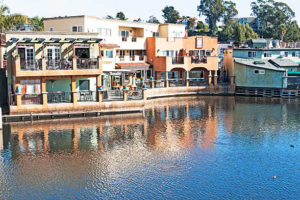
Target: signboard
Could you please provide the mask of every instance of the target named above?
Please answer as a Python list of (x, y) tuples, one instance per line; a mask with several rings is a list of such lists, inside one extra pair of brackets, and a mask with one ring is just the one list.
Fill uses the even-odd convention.
[(203, 38), (201, 37), (197, 37), (196, 40), (196, 49), (202, 49), (203, 47)]

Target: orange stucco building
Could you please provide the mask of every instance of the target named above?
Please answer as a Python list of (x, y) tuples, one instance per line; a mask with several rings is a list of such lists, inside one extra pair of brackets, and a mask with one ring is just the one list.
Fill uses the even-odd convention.
[(218, 40), (214, 37), (202, 36), (192, 36), (194, 37), (180, 38), (158, 37), (153, 37), (147, 38), (147, 53), (148, 61), (153, 67), (153, 71), (156, 79), (164, 79), (168, 80), (172, 79), (183, 80), (202, 79), (203, 83), (209, 84), (214, 83), (216, 86), (217, 82), (218, 59), (217, 52), (217, 44)]

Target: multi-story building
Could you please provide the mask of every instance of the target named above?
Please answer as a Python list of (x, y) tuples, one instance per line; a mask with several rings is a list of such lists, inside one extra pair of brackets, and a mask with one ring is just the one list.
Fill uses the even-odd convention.
[(196, 79), (204, 83), (208, 84), (212, 83), (217, 84), (218, 57), (217, 54), (217, 38), (205, 36), (193, 36), (195, 37), (181, 38), (155, 37), (151, 37), (147, 39), (147, 50), (148, 62), (153, 65), (153, 69), (156, 79), (177, 80), (183, 80), (187, 79), (191, 80)]
[(159, 24), (125, 21), (123, 20), (107, 19), (89, 16), (72, 16), (68, 17), (45, 18), (44, 23), (44, 30), (49, 31), (61, 31), (84, 32), (88, 32), (97, 33), (99, 37), (103, 38), (101, 46), (101, 52), (103, 56), (103, 69), (106, 80), (104, 82), (107, 86), (125, 83), (124, 76), (121, 78), (121, 71), (131, 71), (136, 72), (137, 77), (144, 77), (146, 80), (150, 78), (152, 74), (146, 53), (146, 38), (155, 36), (172, 38), (177, 37), (184, 37), (185, 33), (185, 25), (167, 24)]
[(277, 46), (270, 46), (265, 39), (254, 39), (249, 42), (248, 48), (235, 48), (231, 50), (225, 50), (224, 58), (223, 62), (224, 68), (227, 72), (227, 74), (236, 76), (236, 86), (240, 86), (247, 87), (247, 83), (246, 80), (251, 83), (248, 87), (255, 87), (278, 88), (286, 88), (288, 83), (286, 84), (292, 76), (300, 76), (300, 48), (277, 48)]
[(80, 105), (80, 102), (95, 102), (99, 101), (99, 96), (97, 92), (97, 86), (101, 86), (102, 62), (101, 55), (99, 51), (99, 44), (102, 39), (98, 38), (98, 34), (92, 33), (28, 32), (6, 32), (6, 47), (7, 73), (11, 107), (10, 113), (31, 111), (32, 112), (43, 112), (59, 110), (73, 110), (80, 106), (85, 107), (85, 104)]

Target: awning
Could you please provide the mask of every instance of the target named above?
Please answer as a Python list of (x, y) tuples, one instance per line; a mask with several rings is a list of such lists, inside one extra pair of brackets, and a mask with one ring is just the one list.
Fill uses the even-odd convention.
[(300, 71), (297, 71), (293, 72), (288, 72), (288, 75), (291, 76), (300, 76)]
[(150, 64), (146, 63), (142, 62), (144, 63), (119, 63), (115, 64), (120, 68), (123, 69), (138, 70), (149, 70), (149, 68)]
[(100, 47), (107, 48), (119, 48), (120, 46), (116, 44), (100, 44)]

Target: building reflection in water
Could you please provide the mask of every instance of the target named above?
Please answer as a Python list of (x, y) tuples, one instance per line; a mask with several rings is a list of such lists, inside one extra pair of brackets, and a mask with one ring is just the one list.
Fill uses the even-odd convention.
[[(140, 114), (113, 116), (109, 116), (98, 118), (52, 121), (44, 122), (22, 123), (17, 123), (6, 126), (10, 135), (6, 137), (7, 141), (3, 148), (10, 146), (14, 156), (30, 153), (35, 154), (43, 153), (70, 152), (70, 153), (85, 150), (90, 150), (104, 152), (120, 145), (125, 141), (134, 141), (138, 140), (142, 143), (144, 147), (153, 151), (175, 151), (184, 148), (192, 147), (198, 144), (205, 148), (212, 148), (217, 137), (219, 120), (217, 112), (217, 108), (222, 100), (217, 98), (210, 101), (190, 98), (179, 101), (176, 99), (164, 101), (159, 100), (149, 103), (143, 116)], [(232, 124), (228, 118), (225, 124)]]

